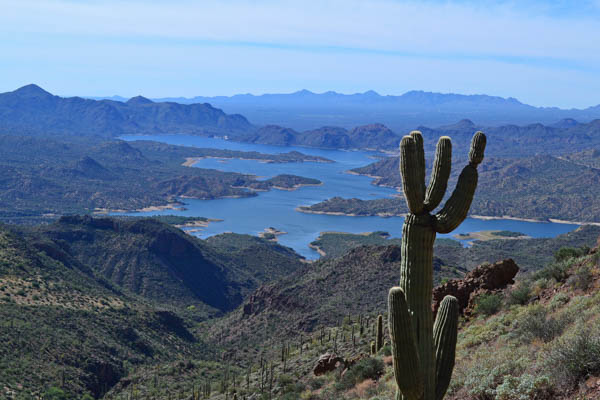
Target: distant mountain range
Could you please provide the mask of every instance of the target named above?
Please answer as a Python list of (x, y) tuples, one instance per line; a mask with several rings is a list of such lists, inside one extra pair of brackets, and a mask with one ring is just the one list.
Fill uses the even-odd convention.
[[(228, 97), (224, 96), (207, 97), (199, 96), (191, 98), (178, 97), (155, 99), (157, 101), (169, 101), (183, 104), (200, 103), (208, 103), (229, 113), (242, 114), (258, 125), (276, 124), (299, 130), (309, 130), (331, 125), (340, 126), (348, 129), (358, 125), (381, 123), (396, 131), (403, 131), (419, 125), (435, 126), (453, 123), (465, 117), (479, 124), (494, 126), (505, 124), (528, 124), (536, 122), (549, 124), (561, 119), (570, 118), (585, 122), (600, 118), (600, 105), (582, 109), (562, 109), (555, 107), (537, 107), (521, 103), (517, 99), (483, 95), (444, 94), (420, 91), (410, 91), (399, 96), (381, 95), (373, 91), (354, 94), (342, 94), (331, 91), (319, 94), (304, 90), (288, 94), (266, 94), (262, 95), (240, 94)], [(127, 100), (115, 95), (110, 99)]]
[[(505, 156), (526, 156), (545, 153), (566, 154), (600, 146), (600, 105), (583, 110), (563, 110), (556, 108), (537, 108), (520, 103), (516, 100), (480, 95), (476, 96), (450, 95), (420, 92), (410, 92), (401, 96), (381, 96), (374, 92), (354, 95), (342, 95), (332, 92), (319, 94), (303, 91), (288, 95), (242, 95), (230, 97), (194, 98), (193, 101), (232, 102), (245, 106), (260, 104), (265, 105), (263, 109), (248, 110), (251, 114), (250, 121), (240, 114), (229, 114), (207, 103), (182, 104), (174, 102), (155, 101), (139, 96), (124, 101), (83, 99), (79, 97), (64, 98), (50, 94), (36, 85), (29, 85), (11, 92), (0, 94), (0, 133), (24, 135), (64, 135), (116, 137), (125, 134), (188, 134), (225, 137), (235, 141), (284, 146), (300, 146), (341, 149), (373, 149), (396, 152), (402, 134), (414, 129), (423, 131), (427, 150), (433, 149), (439, 135), (451, 136), (456, 146), (467, 146), (475, 130), (484, 130), (489, 138), (488, 154)], [(273, 123), (286, 108), (297, 110), (288, 114), (318, 128), (298, 130), (288, 125), (278, 125)], [(400, 122), (406, 128), (398, 128), (380, 123), (390, 116), (394, 116), (397, 127)], [(489, 115), (488, 123), (474, 122), (466, 118), (473, 116)], [(351, 119), (367, 123), (348, 128), (344, 127)], [(509, 120), (510, 124), (496, 125), (492, 121)], [(318, 111), (307, 113), (298, 111), (301, 107)], [(325, 114), (332, 124), (321, 125)], [(525, 120), (537, 121), (523, 125), (514, 121)], [(332, 107), (339, 107), (340, 113), (330, 112)], [(447, 121), (442, 126), (434, 122)]]
[(561, 155), (596, 147), (600, 147), (600, 118), (584, 124), (570, 118), (547, 125), (536, 123), (521, 126), (513, 124), (498, 126), (489, 126), (477, 125), (466, 119), (454, 124), (432, 128), (424, 126), (415, 127), (424, 135), (426, 148), (433, 151), (440, 136), (450, 136), (456, 148), (467, 149), (474, 132), (481, 130), (485, 132), (488, 138), (488, 145), (486, 149), (486, 154), (507, 157), (518, 157), (541, 154), (550, 154)]
[(208, 104), (157, 103), (140, 96), (132, 98), (125, 102), (109, 100), (94, 100), (77, 97), (65, 98), (53, 95), (38, 86), (31, 84), (10, 92), (0, 94), (0, 132), (20, 134), (54, 134), (115, 136), (139, 133), (177, 133), (225, 135), (255, 129), (242, 115), (228, 115)]

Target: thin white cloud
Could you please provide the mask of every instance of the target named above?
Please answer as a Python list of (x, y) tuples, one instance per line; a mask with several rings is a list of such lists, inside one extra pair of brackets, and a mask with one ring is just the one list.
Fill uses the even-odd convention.
[(585, 39), (600, 36), (600, 27), (595, 18), (563, 18), (530, 14), (509, 3), (489, 4), (484, 8), (463, 3), (399, 2), (386, 0), (274, 1), (258, 1), (238, 0), (193, 2), (189, 1), (105, 1), (19, 0), (4, 6), (0, 19), (0, 31), (20, 31), (119, 36), (128, 35), (169, 38), (304, 45), (335, 46), (457, 56), (475, 54), (494, 56), (549, 57), (572, 60), (587, 64), (600, 60), (599, 41)]
[(521, 2), (454, 3), (445, 1), (425, 2), (381, 0), (277, 1), (224, 0), (218, 1), (115, 1), (19, 0), (2, 2), (0, 17), (0, 38), (3, 44), (0, 56), (0, 91), (11, 90), (21, 84), (36, 82), (59, 94), (177, 96), (294, 91), (303, 88), (319, 91), (332, 90), (351, 92), (373, 89), (383, 93), (398, 94), (411, 89), (466, 93), (483, 93), (515, 97), (535, 105), (584, 106), (600, 103), (600, 43), (600, 29), (593, 15), (556, 14), (534, 4), (524, 8)]

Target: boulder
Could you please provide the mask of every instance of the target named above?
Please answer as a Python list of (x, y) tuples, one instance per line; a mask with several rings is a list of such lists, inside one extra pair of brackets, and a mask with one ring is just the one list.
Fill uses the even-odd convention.
[(457, 279), (451, 280), (442, 285), (435, 288), (433, 292), (433, 303), (432, 308), (435, 316), (441, 302), (446, 295), (450, 295), (456, 297), (459, 303), (460, 313), (469, 315), (469, 310), (473, 309), (473, 301), (475, 297), (481, 294), (494, 292), (505, 288), (510, 284), (514, 283), (514, 278), (520, 269), (515, 262), (510, 258), (491, 264), (484, 264), (480, 265), (470, 272), (462, 279)]
[(313, 369), (314, 376), (319, 376), (332, 371), (336, 370), (339, 366), (344, 364), (343, 358), (338, 356), (335, 354), (325, 353), (319, 357), (317, 363)]

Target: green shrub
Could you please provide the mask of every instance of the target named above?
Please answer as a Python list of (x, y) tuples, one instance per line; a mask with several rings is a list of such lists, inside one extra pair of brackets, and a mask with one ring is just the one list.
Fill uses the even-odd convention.
[(380, 350), (380, 354), (384, 356), (391, 356), (392, 354), (391, 349), (391, 345), (390, 343), (386, 343), (384, 347)]
[(589, 376), (600, 373), (600, 335), (593, 333), (585, 326), (580, 325), (575, 328), (573, 333), (564, 336), (557, 340), (545, 355), (544, 360), (547, 371), (557, 386), (568, 390), (573, 388), (580, 382)]
[(529, 360), (518, 359), (518, 360), (509, 359), (503, 360), (488, 359), (483, 363), (479, 363), (469, 370), (464, 381), (464, 387), (469, 395), (476, 399), (487, 400), (494, 400), (496, 396), (496, 388), (503, 383), (507, 376), (519, 375), (523, 372), (525, 364), (529, 363)]
[(66, 400), (69, 398), (65, 392), (61, 389), (57, 387), (50, 387), (45, 393), (43, 398), (46, 400)]
[(522, 281), (517, 285), (510, 290), (507, 297), (508, 303), (512, 305), (516, 304), (523, 305), (528, 303), (531, 297), (531, 287), (528, 281)]
[(568, 323), (565, 317), (558, 320), (551, 316), (548, 316), (548, 311), (542, 305), (534, 305), (525, 310), (516, 320), (516, 331), (520, 337), (530, 340), (537, 338), (547, 343), (553, 340), (553, 339), (561, 334), (564, 328)]
[(310, 379), (308, 383), (309, 387), (313, 390), (317, 390), (324, 386), (324, 385), (326, 382), (326, 378), (322, 377), (317, 377), (319, 378), (314, 378)]
[(562, 261), (566, 260), (570, 258), (576, 258), (581, 256), (584, 254), (582, 249), (578, 248), (568, 247), (561, 247), (556, 253), (555, 251), (554, 257), (556, 261)]
[(533, 279), (536, 280), (542, 278), (549, 279), (553, 279), (557, 282), (563, 282), (567, 279), (568, 275), (568, 270), (572, 265), (574, 260), (571, 258), (555, 262), (552, 263), (537, 272), (533, 275)]
[(506, 376), (502, 384), (497, 387), (495, 400), (516, 400), (547, 399), (552, 399), (553, 390), (551, 386), (549, 377), (544, 375), (535, 377), (529, 374), (524, 374), (518, 377), (512, 376)]
[(335, 385), (336, 390), (341, 391), (347, 390), (355, 386), (356, 384), (368, 379), (377, 380), (384, 373), (384, 363), (380, 358), (372, 357), (368, 357), (359, 361), (349, 369), (346, 372), (338, 381)]
[(589, 266), (583, 265), (578, 268), (567, 280), (567, 284), (572, 287), (576, 289), (586, 290), (588, 288), (592, 278), (591, 270)]
[(480, 295), (476, 298), (475, 305), (475, 311), (477, 314), (490, 316), (494, 314), (500, 310), (502, 303), (502, 295), (495, 293), (491, 293), (489, 294), (484, 294)]
[(600, 251), (596, 251), (592, 256), (591, 261), (592, 259), (593, 264), (597, 266), (600, 266)]
[(569, 302), (570, 298), (566, 293), (561, 292), (557, 294), (550, 300), (549, 307), (551, 310), (555, 310), (565, 304)]
[(540, 278), (536, 280), (535, 280), (533, 284), (533, 287), (537, 289), (536, 290), (540, 291), (548, 288), (550, 280), (547, 278)]

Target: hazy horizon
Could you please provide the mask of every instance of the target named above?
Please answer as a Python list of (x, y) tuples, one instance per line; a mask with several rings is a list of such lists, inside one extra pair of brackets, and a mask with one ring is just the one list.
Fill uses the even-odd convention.
[(6, 38), (0, 58), (0, 91), (4, 92), (34, 82), (49, 91), (62, 96), (134, 96), (140, 94), (150, 98), (231, 95), (242, 93), (289, 93), (304, 88), (313, 92), (361, 93), (368, 90), (397, 95), (412, 90), (446, 93), (477, 94), (516, 98), (527, 105), (583, 108), (600, 103), (600, 44), (591, 38), (600, 36), (600, 0), (578, 2), (529, 0), (520, 2), (496, 0), (479, 2), (462, 0), (397, 1), (389, 0), (304, 2), (300, 8), (292, 1), (258, 1), (241, 0), (196, 2), (188, 1), (123, 1), (21, 0), (5, 2), (0, 19), (0, 33)]

